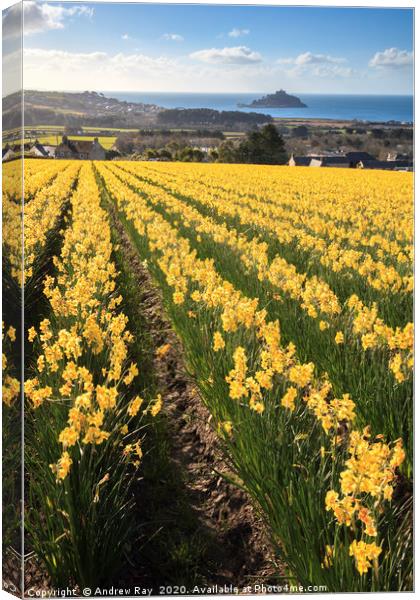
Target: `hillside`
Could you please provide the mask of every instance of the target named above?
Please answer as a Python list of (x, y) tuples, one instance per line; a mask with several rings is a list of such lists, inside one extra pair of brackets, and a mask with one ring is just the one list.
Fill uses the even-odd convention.
[[(47, 125), (83, 127), (124, 128), (150, 128), (175, 127), (232, 129), (236, 131), (243, 131), (273, 120), (270, 116), (239, 111), (217, 111), (205, 108), (195, 109), (168, 109), (152, 104), (129, 102), (107, 97), (102, 93), (86, 91), (82, 93), (55, 92), (28, 90), (24, 92), (25, 106), (25, 125)], [(3, 98), (3, 129), (7, 130), (19, 127), (21, 120), (21, 97), (16, 93)]]
[[(83, 125), (113, 127), (124, 127), (137, 126), (141, 124), (151, 124), (156, 114), (163, 108), (150, 104), (128, 102), (106, 97), (100, 93), (86, 91), (82, 93), (53, 92), (26, 90), (24, 95), (25, 99), (25, 125), (45, 124), (64, 125)], [(3, 99), (3, 127), (7, 129), (18, 126), (20, 115), (19, 97), (17, 93), (8, 96)]]

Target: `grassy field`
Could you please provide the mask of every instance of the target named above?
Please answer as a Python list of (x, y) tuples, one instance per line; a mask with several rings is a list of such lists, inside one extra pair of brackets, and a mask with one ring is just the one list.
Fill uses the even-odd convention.
[[(116, 137), (109, 136), (90, 136), (86, 135), (80, 136), (73, 136), (69, 135), (69, 140), (80, 141), (93, 141), (95, 137), (97, 137), (100, 144), (106, 149), (110, 149), (114, 144), (116, 140)], [(42, 136), (38, 138), (40, 143), (48, 145), (57, 145), (57, 140), (59, 144), (62, 141), (60, 136), (51, 135), (49, 136)]]
[[(93, 141), (96, 136), (100, 144), (107, 150), (111, 148), (114, 144), (117, 138), (113, 136), (103, 136), (88, 135), (84, 136), (68, 136), (70, 140), (78, 141)], [(41, 144), (55, 146), (59, 144), (62, 138), (62, 134), (52, 135), (41, 135), (36, 137), (26, 138), (23, 141), (24, 144), (30, 143), (34, 143), (36, 138)], [(15, 144), (22, 143), (22, 140), (18, 141), (16, 140), (12, 142)], [(3, 142), (3, 148), (7, 142)]]
[[(48, 125), (39, 125), (35, 126), (25, 126), (25, 132), (31, 132), (31, 137), (25, 138), (25, 143), (37, 139), (43, 143), (53, 145), (57, 144), (56, 138), (60, 141), (63, 134), (64, 126)], [(135, 128), (121, 128), (99, 127), (82, 127), (83, 136), (74, 136), (70, 135), (69, 137), (76, 137), (79, 139), (93, 139), (100, 132), (109, 132), (110, 136), (99, 136), (100, 142), (107, 150), (115, 142), (117, 133), (134, 133), (139, 130)], [(14, 135), (19, 135), (21, 129), (3, 131), (3, 145)], [(228, 131), (223, 132), (227, 139), (235, 139), (245, 136), (244, 132), (235, 132)], [(187, 131), (194, 132), (194, 129), (184, 128), (174, 128), (170, 130), (174, 132)], [(18, 143), (15, 139), (13, 143)]]

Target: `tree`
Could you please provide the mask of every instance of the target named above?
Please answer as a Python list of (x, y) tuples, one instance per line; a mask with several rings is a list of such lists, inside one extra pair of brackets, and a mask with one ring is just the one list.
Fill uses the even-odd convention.
[(134, 150), (134, 142), (132, 138), (130, 138), (130, 136), (126, 134), (122, 134), (117, 137), (117, 139), (115, 143), (116, 149), (123, 155), (131, 154)]
[(185, 146), (178, 151), (176, 158), (181, 161), (186, 162), (192, 162), (193, 160), (193, 148), (190, 146)]
[(383, 139), (385, 133), (383, 129), (375, 128), (376, 129), (372, 129), (371, 132), (372, 136), (376, 139)]
[(156, 149), (152, 148), (148, 148), (145, 152), (145, 156), (147, 160), (154, 159), (158, 157), (158, 153)]
[(237, 153), (240, 162), (259, 164), (285, 164), (288, 158), (283, 139), (273, 124), (267, 124), (259, 130), (248, 133), (246, 140), (240, 143)]
[(164, 148), (160, 150), (159, 154), (160, 158), (168, 160), (172, 160), (172, 154), (169, 149), (165, 148)]
[(204, 160), (205, 154), (200, 149), (196, 148), (193, 151), (193, 161), (196, 162), (201, 162)]
[(291, 131), (291, 135), (292, 137), (301, 138), (308, 138), (309, 132), (308, 128), (303, 125), (302, 125), (294, 127)]
[(113, 160), (119, 158), (121, 158), (121, 153), (114, 149), (110, 149), (106, 151), (106, 159), (109, 160)]
[(217, 149), (211, 149), (209, 153), (209, 158), (212, 160), (210, 161), (216, 162), (219, 158), (219, 153)]
[(239, 162), (237, 159), (237, 151), (232, 141), (226, 141), (219, 146), (218, 158), (218, 162), (223, 163), (228, 163)]

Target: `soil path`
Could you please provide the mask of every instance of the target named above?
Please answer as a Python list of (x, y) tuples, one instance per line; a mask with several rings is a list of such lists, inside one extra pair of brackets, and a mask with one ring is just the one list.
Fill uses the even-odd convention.
[[(137, 585), (152, 585), (157, 594), (159, 586), (177, 585), (224, 586), (238, 587), (240, 592), (247, 584), (257, 591), (254, 585), (275, 583), (281, 573), (275, 561), (261, 520), (246, 494), (226, 481), (220, 474), (229, 472), (218, 446), (218, 439), (211, 425), (211, 416), (201, 401), (193, 383), (186, 374), (181, 344), (165, 316), (160, 294), (120, 220), (113, 212), (112, 221), (120, 248), (120, 254), (135, 280), (138, 292), (136, 306), (141, 311), (156, 348), (169, 343), (169, 349), (163, 357), (154, 357), (154, 367), (164, 400), (164, 413), (167, 425), (169, 467), (181, 485), (175, 490), (182, 498), (167, 498), (163, 489), (156, 491), (156, 482), (145, 479), (138, 489), (139, 510), (143, 511), (148, 503), (163, 500), (163, 506), (157, 506), (157, 514), (163, 515), (161, 530), (155, 521), (156, 536), (165, 538), (166, 511), (170, 515), (168, 533), (172, 539), (180, 536), (178, 551), (183, 548), (188, 573), (183, 573), (182, 555), (178, 557), (172, 570), (174, 547), (168, 561), (158, 569), (147, 560), (141, 565), (133, 564), (131, 576)], [(149, 554), (149, 545), (146, 540), (141, 554)], [(152, 533), (151, 529), (146, 527), (145, 538)], [(167, 482), (163, 474), (162, 487)], [(166, 558), (160, 555), (160, 560), (164, 563)], [(163, 548), (157, 540), (159, 551)], [(167, 542), (170, 550), (171, 542), (168, 538)], [(164, 506), (169, 501), (172, 506)]]

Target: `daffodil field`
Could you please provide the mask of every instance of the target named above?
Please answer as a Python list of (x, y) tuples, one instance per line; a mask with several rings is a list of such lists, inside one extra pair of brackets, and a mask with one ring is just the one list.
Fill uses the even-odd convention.
[[(233, 482), (246, 492), (262, 518), (276, 554), (289, 580), (304, 586), (325, 585), (329, 592), (411, 590), (413, 585), (412, 528), (413, 424), (413, 174), (345, 169), (113, 161), (96, 162), (24, 160), (24, 216), (22, 225), (17, 161), (3, 167), (3, 279), (16, 298), (24, 285), (24, 305), (30, 314), (24, 319), (25, 497), (27, 540), (57, 586), (74, 580), (81, 587), (104, 581), (119, 570), (133, 533), (131, 486), (142, 470), (143, 444), (165, 402), (152, 377), (133, 356), (133, 337), (124, 308), (124, 288), (118, 285), (112, 219), (118, 219), (162, 296), (165, 310), (182, 345), (187, 367), (217, 433)], [(7, 311), (3, 320), (3, 404), (11, 420), (19, 418), (19, 365), (13, 348), (22, 334), (17, 312)]]

